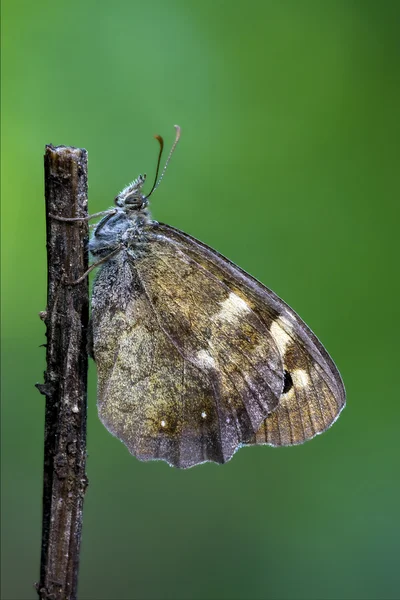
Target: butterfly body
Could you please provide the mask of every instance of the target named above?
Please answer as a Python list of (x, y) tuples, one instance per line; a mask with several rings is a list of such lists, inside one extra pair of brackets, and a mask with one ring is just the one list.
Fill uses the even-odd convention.
[(345, 404), (345, 392), (340, 376), (332, 360), (314, 335), (293, 310), (271, 291), (220, 254), (195, 239), (172, 227), (152, 221), (147, 209), (147, 198), (140, 192), (145, 179), (140, 177), (117, 196), (116, 207), (96, 227), (89, 245), (90, 253), (104, 261), (94, 283), (92, 299), (93, 356), (98, 369), (98, 406), (100, 418), (108, 429), (125, 443), (130, 452), (142, 460), (161, 459), (174, 466), (185, 468), (207, 461), (223, 463), (230, 459), (239, 447), (250, 444), (289, 445), (301, 443), (328, 428), (336, 419)]

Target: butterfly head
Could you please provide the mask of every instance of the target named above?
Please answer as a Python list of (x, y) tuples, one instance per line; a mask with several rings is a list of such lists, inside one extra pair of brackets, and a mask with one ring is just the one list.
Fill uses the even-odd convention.
[(142, 188), (146, 180), (146, 174), (141, 174), (136, 179), (122, 190), (115, 198), (115, 203), (118, 207), (122, 208), (127, 212), (144, 210), (148, 205), (148, 200), (146, 196), (142, 191)]

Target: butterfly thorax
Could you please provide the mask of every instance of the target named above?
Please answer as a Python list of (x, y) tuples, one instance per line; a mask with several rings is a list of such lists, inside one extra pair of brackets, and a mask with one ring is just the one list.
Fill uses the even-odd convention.
[(89, 243), (89, 249), (92, 255), (98, 258), (103, 258), (118, 248), (129, 250), (136, 250), (143, 245), (143, 227), (151, 221), (150, 211), (147, 209), (148, 203), (148, 199), (142, 192), (142, 188), (145, 182), (146, 176), (138, 175), (140, 176), (120, 192), (115, 199), (116, 208), (111, 210), (98, 224), (95, 229)]

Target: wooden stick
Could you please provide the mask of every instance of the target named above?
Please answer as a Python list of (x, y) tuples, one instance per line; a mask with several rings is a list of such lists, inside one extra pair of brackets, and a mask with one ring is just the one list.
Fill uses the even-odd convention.
[(85, 471), (86, 457), (86, 411), (87, 389), (87, 332), (89, 312), (88, 281), (86, 277), (78, 286), (68, 286), (65, 281), (78, 279), (88, 268), (88, 221), (70, 224), (54, 219), (50, 215), (58, 217), (87, 217), (87, 150), (61, 146), (55, 147), (48, 145), (44, 158), (47, 237), (48, 279), (47, 310), (40, 315), (47, 328), (47, 369), (44, 375), (44, 383), (36, 386), (46, 397), (44, 455), (43, 512), (40, 581), (35, 586), (42, 600), (75, 600), (77, 596), (78, 574), (84, 495), (88, 482)]

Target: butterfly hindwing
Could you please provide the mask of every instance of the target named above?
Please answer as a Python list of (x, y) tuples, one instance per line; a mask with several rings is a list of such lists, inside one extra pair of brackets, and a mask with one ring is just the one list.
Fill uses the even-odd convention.
[(109, 430), (123, 441), (132, 453), (142, 460), (163, 459), (175, 466), (188, 467), (208, 460), (221, 463), (229, 460), (237, 448), (255, 433), (266, 416), (277, 407), (283, 385), (283, 370), (279, 351), (270, 334), (258, 317), (221, 281), (186, 255), (174, 241), (161, 246), (154, 240), (149, 241), (143, 253), (136, 258), (124, 251), (103, 266), (96, 280), (92, 297), (93, 351), (98, 369), (98, 405), (100, 418)]

